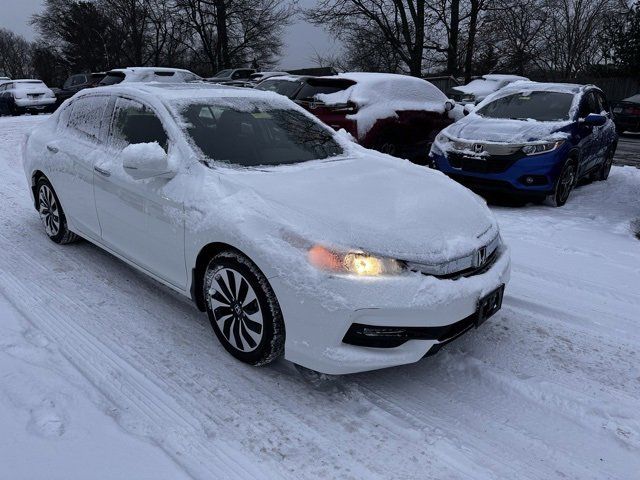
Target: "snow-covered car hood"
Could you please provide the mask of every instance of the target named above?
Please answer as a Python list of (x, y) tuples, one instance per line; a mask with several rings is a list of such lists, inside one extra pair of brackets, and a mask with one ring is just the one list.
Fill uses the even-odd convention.
[(486, 118), (473, 113), (468, 116), (447, 127), (444, 131), (448, 136), (466, 140), (508, 143), (520, 143), (558, 137), (559, 139), (567, 135), (558, 131), (571, 122), (541, 122), (533, 120), (519, 120)]
[(406, 161), (382, 157), (372, 154), (353, 158), (313, 162), (290, 166), (282, 166), (264, 171), (241, 171), (222, 176), (229, 182), (236, 184), (233, 188), (252, 190), (266, 202), (260, 207), (271, 211), (258, 212), (289, 227), (296, 234), (310, 241), (336, 247), (359, 249), (368, 252), (400, 259), (430, 263), (445, 261), (465, 255), (492, 240), (498, 233), (497, 223), (483, 200), (439, 172), (414, 165)]

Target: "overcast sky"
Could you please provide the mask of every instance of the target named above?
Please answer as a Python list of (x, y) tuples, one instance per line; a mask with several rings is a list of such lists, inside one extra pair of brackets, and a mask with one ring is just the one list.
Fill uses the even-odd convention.
[[(300, 20), (288, 27), (285, 33), (285, 46), (280, 64), (280, 68), (287, 69), (299, 68), (311, 66), (316, 52), (325, 55), (333, 52), (338, 48), (338, 44), (327, 34), (321, 29)], [(43, 0), (0, 0), (0, 27), (8, 28), (30, 39), (34, 38), (35, 34), (29, 22), (31, 15), (40, 11), (43, 4)], [(311, 7), (316, 4), (316, 0), (300, 0), (300, 5), (304, 7)]]

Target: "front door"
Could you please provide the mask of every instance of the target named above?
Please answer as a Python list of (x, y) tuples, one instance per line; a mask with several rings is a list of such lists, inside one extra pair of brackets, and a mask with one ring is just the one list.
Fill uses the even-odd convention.
[(156, 113), (149, 107), (140, 102), (125, 98), (118, 98), (115, 105), (108, 137), (109, 156), (95, 166), (94, 182), (96, 205), (102, 232), (102, 240), (105, 245), (151, 273), (179, 288), (185, 289), (187, 279), (184, 255), (184, 223), (183, 206), (164, 195), (162, 190), (170, 180), (159, 178), (135, 180), (125, 172), (122, 163), (122, 150), (130, 144), (157, 142), (166, 149), (171, 149), (170, 141)]

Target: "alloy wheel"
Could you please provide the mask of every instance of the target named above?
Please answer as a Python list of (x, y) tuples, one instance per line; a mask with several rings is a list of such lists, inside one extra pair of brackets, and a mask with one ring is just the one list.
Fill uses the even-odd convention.
[(40, 216), (45, 228), (46, 233), (51, 237), (57, 236), (60, 231), (60, 213), (58, 204), (52, 191), (47, 185), (41, 185), (39, 189), (38, 202)]
[(211, 311), (220, 330), (230, 345), (242, 352), (250, 352), (255, 350), (261, 342), (264, 328), (264, 320), (258, 299), (254, 290), (244, 276), (239, 272), (230, 268), (223, 268), (216, 272), (208, 292)]
[(558, 184), (558, 188), (557, 197), (560, 203), (564, 204), (573, 188), (575, 183), (575, 170), (573, 165), (568, 165), (565, 169), (560, 179)]

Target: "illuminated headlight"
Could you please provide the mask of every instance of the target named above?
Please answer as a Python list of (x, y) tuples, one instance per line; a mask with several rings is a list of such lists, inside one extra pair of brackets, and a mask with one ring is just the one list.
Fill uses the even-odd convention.
[(393, 259), (374, 256), (361, 252), (339, 252), (320, 245), (315, 245), (308, 250), (308, 259), (311, 264), (320, 269), (337, 273), (350, 274), (361, 276), (371, 276), (392, 275), (400, 273), (403, 269), (401, 262)]
[(522, 152), (528, 155), (533, 155), (550, 152), (556, 149), (561, 146), (564, 142), (564, 140), (560, 140), (558, 141), (543, 143), (529, 144), (522, 147)]

